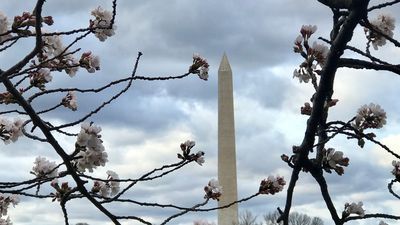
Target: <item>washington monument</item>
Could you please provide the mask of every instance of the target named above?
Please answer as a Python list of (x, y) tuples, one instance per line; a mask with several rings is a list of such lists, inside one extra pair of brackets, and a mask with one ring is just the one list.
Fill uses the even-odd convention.
[[(237, 188), (236, 165), (235, 136), (234, 119), (233, 92), (232, 71), (226, 55), (224, 52), (218, 71), (218, 180), (223, 189), (223, 192), (219, 202), (219, 206), (225, 205), (237, 200)], [(218, 210), (218, 225), (229, 225), (238, 224), (238, 206), (236, 204), (228, 208)]]

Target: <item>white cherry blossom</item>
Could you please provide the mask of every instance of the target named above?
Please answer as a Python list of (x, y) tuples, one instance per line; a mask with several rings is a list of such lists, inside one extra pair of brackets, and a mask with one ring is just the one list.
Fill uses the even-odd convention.
[(286, 183), (287, 182), (283, 179), (285, 178), (280, 176), (274, 177), (275, 176), (270, 176), (266, 179), (262, 180), (260, 184), (259, 191), (262, 194), (269, 194), (273, 195), (283, 190), (283, 188)]
[(115, 23), (110, 29), (111, 19), (112, 19), (112, 15), (111, 11), (106, 10), (99, 6), (96, 9), (92, 10), (91, 14), (95, 17), (95, 21), (91, 21), (91, 25), (95, 28), (95, 35), (100, 41), (104, 41), (109, 37), (113, 36), (115, 33), (116, 27)]
[(111, 189), (111, 196), (113, 196), (117, 194), (120, 190), (120, 183), (117, 181), (114, 180), (119, 180), (119, 177), (117, 173), (113, 171), (108, 170), (106, 173), (107, 173), (109, 182), (109, 185)]
[(5, 216), (7, 215), (9, 206), (11, 205), (15, 207), (19, 202), (19, 200), (18, 196), (14, 195), (5, 195), (0, 193), (0, 217)]
[(300, 83), (305, 82), (303, 83), (307, 83), (309, 82), (311, 78), (310, 74), (307, 71), (306, 72), (304, 68), (299, 68), (301, 69), (295, 69), (293, 72), (293, 78), (298, 78)]
[(83, 53), (79, 62), (82, 67), (86, 68), (89, 73), (93, 73), (97, 70), (100, 70), (100, 59), (98, 56), (94, 56), (91, 51)]
[(68, 91), (67, 95), (63, 98), (61, 104), (66, 107), (71, 109), (72, 111), (76, 111), (78, 106), (77, 105), (77, 98), (75, 92), (76, 91)]
[(375, 129), (382, 128), (386, 123), (386, 112), (377, 104), (371, 103), (368, 105), (364, 105), (360, 108), (358, 109), (355, 121), (356, 122), (352, 125), (358, 129), (363, 130), (369, 128), (377, 128)]
[(58, 169), (56, 169), (57, 165), (55, 162), (51, 162), (44, 157), (38, 156), (35, 160), (34, 164), (35, 164), (33, 168), (32, 169), (32, 173), (36, 175), (38, 177), (49, 177), (49, 178), (58, 176)]
[(4, 141), (5, 144), (9, 144), (11, 142), (16, 142), (20, 136), (23, 136), (22, 130), (22, 126), (24, 122), (20, 119), (14, 119), (14, 121), (13, 122), (4, 117), (0, 117), (0, 139)]
[(81, 130), (77, 138), (76, 144), (78, 149), (80, 150), (76, 157), (77, 157), (76, 162), (77, 169), (83, 173), (86, 169), (90, 172), (94, 172), (92, 170), (99, 166), (105, 166), (105, 164), (108, 160), (108, 156), (102, 143), (100, 132), (101, 128), (92, 124), (86, 123), (81, 124)]
[(362, 217), (364, 217), (365, 213), (365, 210), (362, 208), (363, 204), (361, 201), (357, 203), (354, 203), (354, 202), (350, 204), (351, 203), (346, 203), (345, 206), (345, 210), (344, 210), (347, 215), (347, 216), (351, 214), (357, 214)]
[(64, 47), (60, 36), (54, 35), (50, 36), (43, 36), (42, 38), (44, 42), (43, 50), (45, 55), (48, 57), (54, 57), (59, 55), (64, 49)]
[(206, 194), (204, 197), (205, 198), (210, 198), (215, 200), (219, 200), (219, 198), (222, 194), (222, 186), (220, 186), (218, 180), (217, 180), (213, 178), (208, 182), (207, 186), (204, 187), (204, 192), (205, 190)]
[(10, 219), (10, 217), (5, 218), (7, 219), (0, 218), (0, 225), (13, 225), (13, 224)]
[(198, 75), (200, 79), (204, 80), (208, 80), (208, 77), (209, 65), (206, 59), (199, 55), (200, 54), (195, 53), (194, 55), (193, 53), (193, 62), (189, 69), (189, 72), (193, 73)]
[[(393, 37), (393, 31), (395, 28), (395, 18), (392, 16), (388, 14), (382, 14), (375, 18), (376, 19), (370, 21), (370, 23), (374, 28), (378, 30), (382, 33), (390, 37)], [(380, 47), (385, 45), (386, 43), (386, 38), (383, 36), (377, 33), (372, 31), (373, 30), (366, 29), (365, 31), (367, 35), (367, 37), (371, 42), (374, 49), (377, 50), (379, 46)]]
[(302, 36), (303, 36), (305, 40), (309, 40), (308, 39), (312, 34), (316, 32), (317, 28), (317, 26), (315, 25), (303, 25), (301, 28), (300, 32)]
[[(3, 12), (0, 11), (0, 42), (2, 42), (10, 38), (12, 36), (9, 34), (6, 35), (5, 34), (8, 30), (9, 25), (8, 20), (6, 16)], [(2, 35), (3, 33), (4, 35)]]
[(45, 90), (45, 84), (51, 82), (53, 77), (52, 76), (50, 73), (50, 69), (46, 68), (40, 68), (39, 70), (34, 72), (30, 73), (30, 82), (33, 86), (37, 87), (42, 90)]
[(327, 54), (328, 56), (329, 49), (328, 47), (322, 44), (316, 43), (318, 42), (313, 42), (312, 48), (313, 54), (313, 55), (315, 59), (320, 65), (324, 65), (326, 60)]
[(202, 151), (200, 151), (196, 153), (195, 158), (195, 160), (201, 167), (204, 162), (205, 164), (204, 153), (203, 151)]

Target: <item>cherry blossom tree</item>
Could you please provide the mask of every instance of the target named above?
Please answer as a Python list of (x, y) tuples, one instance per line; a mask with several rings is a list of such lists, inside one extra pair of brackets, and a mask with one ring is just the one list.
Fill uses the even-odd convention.
[[(32, 179), (14, 182), (0, 180), (0, 224), (11, 225), (13, 220), (7, 214), (10, 207), (19, 204), (19, 197), (39, 199), (50, 199), (59, 204), (66, 225), (70, 224), (70, 216), (67, 209), (78, 199), (86, 199), (114, 224), (121, 224), (121, 221), (133, 221), (145, 224), (151, 224), (142, 214), (123, 215), (111, 211), (109, 207), (116, 203), (127, 203), (131, 205), (164, 209), (173, 209), (177, 212), (165, 218), (161, 224), (166, 224), (175, 218), (192, 211), (210, 211), (218, 208), (203, 208), (211, 200), (218, 200), (223, 191), (217, 180), (211, 179), (204, 187), (204, 202), (195, 204), (191, 207), (186, 207), (175, 204), (166, 204), (143, 202), (126, 197), (128, 192), (132, 191), (138, 183), (160, 179), (194, 162), (201, 166), (205, 161), (203, 151), (193, 152), (195, 142), (189, 140), (177, 145), (177, 162), (162, 165), (147, 172), (137, 178), (121, 178), (116, 171), (108, 170), (103, 177), (92, 176), (92, 172), (101, 167), (107, 167), (108, 158), (107, 149), (103, 144), (102, 129), (99, 125), (91, 120), (94, 115), (99, 115), (105, 107), (108, 107), (129, 90), (135, 81), (162, 81), (182, 79), (191, 75), (197, 76), (203, 80), (207, 80), (209, 67), (207, 60), (198, 54), (194, 54), (191, 63), (182, 75), (166, 76), (138, 76), (137, 71), (142, 54), (138, 53), (130, 75), (124, 78), (111, 81), (104, 85), (92, 88), (64, 87), (51, 89), (49, 84), (59, 78), (54, 75), (65, 74), (79, 82), (78, 70), (84, 70), (88, 73), (96, 73), (101, 69), (100, 56), (89, 50), (82, 50), (80, 44), (82, 40), (93, 34), (100, 42), (105, 42), (117, 32), (117, 0), (112, 0), (112, 8), (106, 9), (100, 6), (91, 11), (92, 19), (87, 22), (87, 27), (64, 31), (51, 31), (57, 20), (50, 15), (43, 15), (42, 10), (46, 0), (37, 0), (35, 8), (24, 12), (10, 20), (8, 16), (0, 11), (0, 54), (12, 52), (14, 47), (24, 40), (34, 40), (32, 50), (18, 62), (8, 68), (0, 68), (0, 79), (2, 84), (0, 96), (0, 103), (5, 109), (0, 112), (0, 137), (4, 144), (11, 144), (18, 141), (23, 136), (34, 142), (38, 142), (51, 147), (59, 157), (58, 161), (51, 161), (44, 156), (36, 156), (31, 172)], [(52, 122), (48, 114), (62, 110), (74, 113), (79, 109), (79, 96), (95, 96), (109, 90), (116, 90), (116, 94), (109, 95), (108, 99), (74, 121)], [(260, 190), (266, 194), (283, 190), (284, 180), (279, 178), (279, 185), (272, 184), (275, 178), (271, 176), (265, 181)], [(62, 146), (57, 139), (61, 134), (75, 143), (73, 149)], [(50, 107), (34, 104), (47, 96), (53, 96)], [(43, 187), (51, 187), (53, 191), (49, 194), (45, 192)], [(245, 201), (261, 193), (257, 193), (236, 202)], [(63, 41), (63, 36), (72, 40), (67, 43)], [(80, 126), (80, 132), (70, 132)], [(234, 203), (222, 207), (228, 207)]]
[[(117, 31), (117, 0), (112, 0), (112, 8), (106, 10), (100, 6), (91, 11), (92, 18), (85, 27), (66, 31), (51, 31), (52, 26), (58, 22), (50, 15), (41, 15), (45, 0), (37, 0), (35, 8), (9, 19), (9, 15), (0, 12), (0, 54), (6, 54), (23, 40), (33, 40), (34, 44), (30, 52), (9, 68), (0, 68), (1, 93), (0, 102), (7, 109), (0, 112), (0, 137), (4, 144), (13, 144), (23, 136), (34, 142), (49, 146), (59, 157), (58, 161), (50, 161), (44, 156), (37, 157), (30, 172), (33, 179), (15, 182), (0, 181), (0, 224), (12, 225), (12, 218), (7, 216), (9, 208), (18, 204), (20, 196), (38, 199), (51, 199), (59, 204), (65, 223), (70, 224), (69, 207), (73, 207), (74, 200), (86, 199), (115, 225), (127, 220), (145, 224), (152, 224), (146, 218), (134, 212), (129, 216), (111, 212), (108, 205), (122, 202), (137, 206), (174, 209), (178, 212), (164, 219), (161, 224), (165, 224), (178, 217), (190, 212), (210, 211), (247, 201), (261, 194), (272, 195), (282, 191), (287, 182), (280, 176), (270, 176), (262, 180), (255, 194), (221, 207), (205, 208), (210, 200), (219, 200), (225, 187), (221, 187), (216, 179), (211, 179), (204, 187), (204, 202), (194, 203), (192, 207), (184, 207), (177, 204), (166, 204), (143, 202), (126, 198), (126, 194), (134, 189), (138, 183), (162, 178), (195, 162), (202, 166), (205, 161), (205, 153), (201, 151), (193, 152), (195, 142), (189, 140), (177, 145), (177, 162), (161, 165), (137, 178), (121, 178), (116, 171), (108, 170), (103, 177), (92, 176), (92, 172), (98, 168), (107, 166), (108, 159), (107, 148), (103, 145), (102, 128), (92, 118), (113, 103), (130, 89), (135, 81), (161, 81), (182, 79), (191, 75), (207, 81), (209, 65), (206, 59), (197, 54), (193, 55), (191, 63), (182, 75), (150, 77), (136, 75), (142, 55), (140, 51), (132, 67), (130, 75), (95, 88), (64, 87), (49, 89), (49, 83), (57, 79), (54, 74), (59, 73), (66, 74), (79, 82), (78, 70), (84, 70), (88, 73), (95, 73), (101, 69), (100, 56), (89, 50), (81, 50), (80, 41), (93, 34), (100, 42), (108, 41)], [(293, 78), (299, 79), (300, 83), (310, 84), (314, 92), (310, 99), (300, 109), (301, 114), (308, 117), (307, 125), (302, 143), (293, 147), (291, 155), (282, 154), (281, 158), (292, 172), (286, 191), (286, 201), (283, 209), (278, 208), (278, 222), (289, 225), (293, 196), (300, 173), (310, 174), (319, 185), (322, 197), (334, 223), (340, 225), (349, 221), (369, 218), (400, 219), (400, 215), (391, 215), (383, 213), (366, 213), (362, 202), (344, 202), (342, 206), (337, 206), (333, 203), (325, 175), (334, 172), (340, 176), (351, 162), (344, 152), (334, 149), (330, 141), (341, 135), (355, 141), (361, 149), (367, 141), (380, 147), (393, 157), (392, 181), (387, 186), (393, 197), (400, 198), (391, 188), (400, 181), (400, 156), (379, 141), (372, 129), (378, 129), (386, 125), (387, 114), (378, 104), (368, 103), (360, 107), (353, 118), (346, 118), (342, 121), (330, 121), (328, 117), (330, 109), (340, 103), (335, 99), (333, 86), (336, 72), (342, 68), (384, 71), (400, 74), (400, 65), (374, 57), (375, 51), (379, 51), (385, 44), (400, 47), (400, 43), (394, 37), (395, 19), (392, 15), (382, 14), (375, 18), (369, 18), (369, 14), (400, 3), (400, 0), (394, 0), (373, 5), (367, 0), (317, 0), (332, 10), (333, 23), (329, 37), (315, 38), (318, 28), (314, 25), (304, 25), (294, 43), (294, 52), (304, 60), (293, 72)], [(112, 89), (117, 90), (116, 94), (108, 96), (108, 99), (75, 120), (60, 123), (48, 120), (48, 115), (59, 110), (76, 111), (79, 107), (79, 96), (94, 96)], [(365, 37), (365, 49), (355, 48), (350, 42), (357, 26), (362, 26)], [(70, 139), (75, 143), (73, 149), (67, 149), (57, 140), (58, 134)], [(44, 108), (34, 104), (47, 96), (54, 96), (52, 106)], [(343, 56), (343, 52), (352, 52), (360, 57), (347, 58)], [(52, 188), (53, 192), (49, 194), (43, 192), (43, 186)], [(65, 44), (62, 38), (67, 36), (73, 39)], [(204, 221), (196, 221), (195, 224), (209, 224)], [(80, 132), (70, 132), (79, 126)]]
[[(343, 68), (362, 70), (388, 71), (400, 75), (399, 65), (392, 62), (385, 61), (374, 56), (375, 51), (380, 51), (382, 46), (390, 44), (398, 48), (400, 44), (394, 37), (395, 19), (392, 15), (385, 14), (383, 9), (399, 3), (400, 1), (393, 1), (381, 2), (377, 5), (373, 5), (367, 0), (317, 0), (332, 10), (333, 23), (329, 37), (321, 37), (313, 39), (318, 28), (313, 25), (305, 25), (301, 27), (300, 34), (294, 41), (294, 52), (300, 55), (305, 60), (293, 71), (293, 78), (298, 79), (300, 83), (310, 83), (314, 91), (309, 102), (304, 103), (300, 110), (301, 114), (309, 117), (302, 144), (293, 146), (293, 153), (289, 156), (284, 154), (280, 157), (292, 168), (292, 174), (287, 188), (286, 203), (283, 211), (279, 207), (280, 217), (276, 220), (286, 225), (290, 223), (289, 213), (292, 206), (293, 194), (301, 171), (310, 174), (318, 184), (324, 201), (334, 223), (340, 225), (353, 220), (372, 218), (392, 219), (396, 220), (400, 219), (400, 215), (391, 215), (383, 213), (366, 213), (362, 202), (347, 202), (340, 206), (334, 205), (325, 175), (334, 171), (339, 176), (345, 173), (345, 168), (350, 164), (350, 159), (341, 151), (337, 151), (330, 145), (330, 141), (341, 134), (351, 140), (356, 140), (359, 147), (363, 148), (367, 141), (376, 144), (393, 157), (393, 179), (388, 185), (389, 192), (395, 197), (400, 198), (392, 189), (394, 184), (399, 182), (399, 154), (382, 144), (372, 130), (381, 128), (386, 124), (387, 114), (378, 104), (370, 103), (360, 107), (353, 118), (348, 118), (344, 121), (330, 121), (328, 117), (330, 109), (339, 103), (334, 97), (334, 82), (337, 71)], [(365, 36), (365, 49), (360, 49), (350, 45), (357, 26), (362, 26)], [(358, 56), (353, 58), (344, 57), (344, 52), (350, 52)], [(370, 13), (381, 11), (378, 17), (369, 17)], [(386, 224), (382, 220), (380, 224)]]
[[(239, 225), (278, 225), (283, 223), (283, 220), (279, 223), (277, 223), (278, 218), (280, 217), (280, 213), (277, 211), (272, 212), (264, 214), (263, 216), (263, 220), (261, 222), (257, 222), (257, 216), (253, 215), (250, 211), (246, 210), (240, 214), (240, 220)], [(312, 218), (306, 214), (304, 214), (296, 212), (292, 212), (289, 217), (289, 224), (294, 225), (322, 225), (324, 224), (322, 219), (318, 217), (314, 217)]]

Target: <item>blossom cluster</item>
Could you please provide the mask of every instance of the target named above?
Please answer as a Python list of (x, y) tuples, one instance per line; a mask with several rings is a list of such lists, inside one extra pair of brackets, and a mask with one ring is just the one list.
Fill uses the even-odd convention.
[[(48, 70), (37, 71), (30, 73), (31, 83), (34, 86), (43, 89), (45, 84), (51, 81), (50, 71), (56, 70), (59, 71), (64, 71), (71, 77), (75, 75), (79, 67), (87, 68), (88, 72), (92, 73), (100, 69), (99, 62), (100, 64), (99, 58), (88, 52), (83, 53), (79, 61), (74, 57), (73, 52), (67, 52), (66, 48), (63, 44), (60, 36), (50, 34), (44, 31), (42, 37), (43, 45), (42, 50), (38, 56), (39, 62), (32, 60), (33, 66), (40, 65), (41, 68), (48, 68)], [(31, 29), (36, 23), (36, 16), (28, 12), (24, 12), (21, 16), (16, 16), (15, 15), (11, 30), (6, 16), (0, 11), (0, 43), (12, 37), (12, 33), (17, 33), (20, 35), (30, 35), (34, 33)], [(111, 22), (113, 15), (111, 11), (105, 10), (104, 11), (100, 6), (90, 12), (95, 18), (94, 20), (90, 20), (89, 24), (95, 35), (100, 41), (105, 41), (107, 37), (110, 37), (115, 34), (116, 25), (111, 26)], [(54, 22), (51, 16), (42, 17), (42, 21), (49, 26), (53, 24)]]
[(8, 39), (11, 35), (7, 33), (9, 25), (7, 18), (7, 17), (4, 13), (0, 11), (0, 42), (2, 42)]
[(81, 130), (77, 137), (77, 140), (75, 145), (78, 152), (75, 160), (78, 171), (83, 172), (87, 170), (92, 173), (94, 169), (99, 166), (104, 166), (108, 160), (107, 158), (108, 156), (102, 143), (100, 132), (101, 132), (101, 128), (92, 124), (86, 123), (81, 124)]
[(0, 225), (13, 225), (13, 224), (10, 219), (10, 217), (5, 218), (7, 219), (1, 218), (0, 219)]
[(317, 26), (315, 25), (302, 25), (301, 30), (300, 28), (300, 33), (303, 39), (306, 41), (311, 37), (311, 35), (315, 33), (317, 29)]
[(53, 200), (51, 201), (56, 201), (54, 200), (60, 201), (69, 193), (70, 193), (72, 189), (73, 188), (69, 187), (68, 182), (62, 182), (61, 186), (59, 185), (58, 180), (59, 179), (55, 179), (51, 182), (51, 186), (56, 190), (56, 193), (51, 193), (52, 197), (53, 195)]
[(320, 44), (314, 41), (311, 47), (309, 43), (309, 39), (312, 35), (317, 30), (317, 26), (307, 25), (303, 25), (300, 31), (300, 35), (295, 39), (294, 44), (294, 52), (301, 54), (305, 58), (304, 62), (300, 64), (299, 68), (295, 69), (293, 73), (293, 78), (298, 78), (299, 82), (303, 82), (308, 83), (311, 78), (312, 80), (314, 73), (318, 73), (317, 66), (323, 67), (326, 61), (327, 56), (329, 51), (328, 47), (322, 44)]
[(86, 68), (89, 73), (93, 73), (97, 70), (100, 70), (100, 60), (98, 56), (94, 56), (91, 51), (83, 53), (79, 62), (81, 66), (82, 67)]
[(323, 158), (322, 162), (324, 170), (330, 173), (332, 168), (338, 175), (342, 175), (344, 172), (344, 168), (342, 167), (347, 167), (349, 164), (349, 158), (345, 157), (343, 157), (343, 152), (339, 151), (334, 151), (336, 150), (332, 148), (328, 148), (323, 150)]
[[(32, 67), (39, 66), (40, 64), (40, 69), (29, 74), (32, 86), (37, 87), (44, 91), (46, 83), (50, 82), (52, 77), (50, 74), (51, 71), (64, 71), (71, 77), (75, 75), (80, 67), (85, 68), (90, 74), (100, 69), (100, 61), (98, 56), (94, 56), (91, 52), (86, 52), (82, 54), (80, 60), (75, 59), (74, 52), (69, 52), (62, 42), (61, 36), (51, 34), (47, 32), (43, 31), (42, 39), (43, 43), (42, 51), (38, 54), (37, 60), (32, 61)], [(11, 31), (10, 29), (9, 31), (7, 17), (0, 12), (0, 41), (9, 37), (13, 32), (31, 34), (35, 32), (28, 29), (36, 24), (36, 20), (35, 16), (25, 11), (22, 16), (15, 16)], [(101, 41), (105, 40), (107, 36), (113, 36), (115, 27), (108, 29), (112, 16), (111, 12), (98, 7), (92, 11), (92, 15), (95, 16), (95, 20), (90, 22), (90, 26), (95, 34)], [(52, 17), (43, 17), (43, 22), (49, 25), (53, 25)]]
[(218, 180), (217, 180), (213, 178), (208, 182), (207, 186), (204, 187), (205, 194), (204, 198), (208, 199), (211, 198), (211, 199), (219, 201), (220, 196), (221, 198), (222, 192), (222, 186), (220, 186)]
[(111, 22), (113, 16), (111, 12), (107, 10), (106, 10), (99, 6), (95, 9), (91, 11), (91, 15), (95, 16), (95, 20), (91, 20), (90, 23), (90, 27), (95, 29), (94, 30), (95, 35), (100, 41), (104, 41), (109, 37), (113, 36), (115, 34), (116, 26), (117, 25), (112, 25)]
[[(10, 29), (8, 19), (6, 15), (2, 12), (0, 12), (0, 42), (4, 42), (6, 41), (12, 37), (11, 31), (18, 34), (19, 35), (28, 35), (33, 33), (28, 29), (36, 24), (36, 16), (32, 14), (29, 12), (23, 12), (21, 16), (15, 16), (12, 25), (11, 24), (12, 29)], [(43, 24), (44, 23), (48, 25), (52, 25), (54, 22), (52, 17), (50, 16), (44, 16), (46, 17), (42, 17)]]
[[(36, 16), (33, 14), (29, 12), (23, 12), (21, 16), (15, 16), (14, 19), (12, 26), (13, 30), (15, 30), (19, 33), (29, 33), (29, 31), (27, 28), (35, 26), (36, 22)], [(54, 23), (52, 16), (45, 16), (41, 18), (43, 22), (44, 23), (50, 26), (51, 25)]]
[(280, 176), (273, 177), (275, 176), (268, 176), (268, 178), (261, 181), (259, 189), (259, 193), (264, 194), (269, 194), (273, 195), (283, 190), (283, 188), (286, 183), (287, 182), (283, 179), (285, 178)]
[(3, 225), (12, 225), (12, 222), (11, 222), (9, 217), (5, 218), (7, 219), (2, 218), (3, 216), (7, 216), (9, 206), (11, 205), (15, 207), (19, 202), (19, 198), (15, 195), (11, 195), (5, 196), (7, 195), (0, 194), (0, 224)]
[(74, 91), (68, 91), (67, 95), (62, 99), (61, 104), (66, 107), (72, 110), (72, 111), (76, 111), (78, 106), (77, 105), (77, 99), (76, 95)]
[[(7, 104), (5, 105), (17, 103), (17, 101), (13, 95), (9, 92), (2, 92), (4, 93), (0, 93), (0, 104)], [(22, 92), (21, 89), (20, 92)]]
[(385, 15), (381, 14), (375, 19), (370, 21), (370, 23), (373, 27), (376, 30), (380, 32), (380, 33), (378, 33), (370, 29), (366, 28), (364, 29), (366, 36), (369, 41), (371, 41), (372, 45), (375, 50), (378, 50), (378, 46), (380, 47), (385, 45), (386, 43), (386, 38), (380, 34), (381, 33), (388, 36), (393, 38), (393, 32), (395, 28), (395, 19), (393, 16), (389, 15)]
[(355, 121), (352, 126), (361, 131), (362, 131), (368, 128), (376, 128), (374, 129), (382, 128), (386, 123), (386, 112), (377, 104), (371, 103), (368, 105), (364, 105), (358, 109)]
[(362, 208), (363, 204), (362, 202), (354, 203), (355, 202), (351, 203), (347, 203), (345, 204), (345, 208), (343, 212), (345, 218), (351, 214), (356, 214), (360, 216), (360, 217), (364, 217), (365, 213), (365, 210)]
[[(195, 141), (188, 140), (186, 141), (185, 142), (180, 144), (180, 147), (182, 151), (184, 157), (188, 156), (189, 155), (191, 150), (195, 145)], [(179, 153), (178, 156), (180, 158), (181, 158)]]
[(192, 160), (196, 161), (199, 165), (201, 165), (205, 162), (204, 155), (205, 154), (203, 151), (199, 151), (195, 154), (189, 154), (191, 153), (191, 149), (195, 146), (195, 141), (187, 140), (187, 141), (183, 143), (182, 142), (180, 146), (182, 153), (182, 154), (179, 153), (177, 154), (178, 158), (188, 160)]
[[(43, 43), (42, 54), (39, 55), (38, 59), (41, 67), (45, 67), (50, 69), (51, 71), (55, 70), (60, 71), (64, 71), (71, 77), (75, 76), (78, 70), (79, 66), (79, 62), (72, 53), (68, 53), (62, 42), (61, 37), (56, 35), (46, 35), (42, 37)], [(38, 64), (35, 61), (34, 64)]]
[[(44, 42), (43, 53), (39, 59), (40, 62), (42, 62), (41, 66), (49, 68), (51, 70), (56, 70), (60, 71), (64, 70), (69, 76), (74, 77), (80, 67), (84, 68), (90, 73), (94, 73), (95, 71), (100, 69), (100, 60), (98, 56), (93, 55), (90, 51), (83, 53), (78, 61), (72, 53), (65, 53), (66, 50), (63, 44), (60, 36), (51, 35), (53, 36), (44, 36), (43, 39)], [(46, 60), (50, 58), (52, 60)]]
[(54, 35), (46, 35), (42, 37), (43, 43), (44, 44), (42, 49), (43, 51), (42, 55), (43, 54), (45, 58), (56, 57), (60, 55), (65, 49), (65, 47), (64, 47), (60, 36)]
[(31, 173), (41, 178), (42, 177), (50, 177), (48, 178), (56, 177), (58, 176), (58, 172), (57, 165), (55, 162), (51, 162), (44, 157), (39, 156), (37, 157), (36, 158), (34, 164), (35, 164), (33, 168), (32, 169)]
[(4, 141), (5, 144), (9, 144), (12, 140), (12, 142), (16, 142), (20, 136), (23, 136), (22, 129), (22, 127), (24, 122), (20, 119), (15, 119), (13, 122), (4, 117), (0, 117), (0, 139)]
[(298, 78), (300, 83), (305, 82), (303, 83), (308, 83), (312, 77), (312, 69), (311, 71), (305, 67), (302, 67), (301, 65), (301, 67), (297, 69), (297, 67), (293, 72), (293, 78)]
[(203, 80), (208, 80), (208, 77), (209, 65), (206, 59), (202, 57), (198, 54), (193, 54), (193, 62), (189, 69), (190, 74), (191, 73), (198, 74), (199, 78)]
[(392, 164), (394, 168), (393, 167), (392, 173), (396, 178), (396, 179), (400, 181), (400, 161), (392, 161)]
[(39, 88), (41, 90), (45, 90), (45, 84), (50, 82), (52, 81), (52, 77), (48, 68), (41, 68), (36, 71), (32, 72), (29, 74), (30, 80), (30, 84), (35, 87)]
[(93, 186), (92, 188), (92, 192), (97, 193), (99, 193), (104, 197), (114, 196), (119, 192), (120, 188), (120, 183), (118, 182), (119, 178), (118, 174), (113, 171), (110, 171), (110, 170), (106, 172), (108, 176), (107, 180), (106, 182), (100, 181), (95, 181)]

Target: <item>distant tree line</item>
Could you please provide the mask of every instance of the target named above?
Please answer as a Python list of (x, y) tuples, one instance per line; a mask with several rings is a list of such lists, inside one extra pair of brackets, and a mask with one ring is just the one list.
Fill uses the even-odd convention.
[[(283, 224), (283, 221), (282, 221), (278, 223), (277, 221), (280, 217), (280, 213), (277, 211), (264, 214), (263, 217), (262, 221), (258, 221), (258, 216), (255, 215), (250, 211), (247, 210), (241, 213), (240, 212), (239, 221), (239, 225), (279, 225)], [(289, 218), (289, 225), (324, 225), (324, 223), (322, 219), (318, 217), (311, 217), (306, 214), (304, 214), (296, 212), (291, 212)]]

